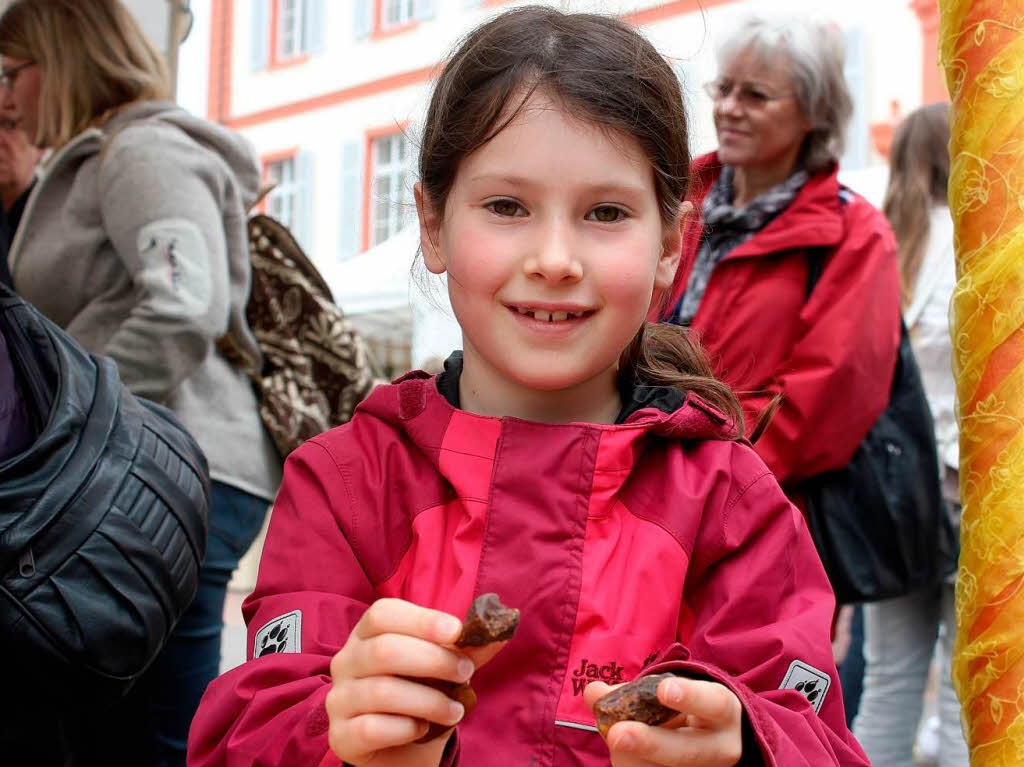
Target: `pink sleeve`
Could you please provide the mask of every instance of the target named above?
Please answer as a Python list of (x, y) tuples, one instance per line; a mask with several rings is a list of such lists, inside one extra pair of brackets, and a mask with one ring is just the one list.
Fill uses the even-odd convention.
[[(866, 758), (846, 726), (842, 695), (831, 651), (830, 629), (835, 600), (802, 518), (760, 462), (747, 452), (748, 458), (735, 461), (745, 478), (722, 515), (721, 524), (710, 524), (697, 540), (683, 602), (690, 607), (680, 629), (680, 644), (663, 654), (647, 672), (668, 671), (712, 679), (729, 687), (742, 702), (749, 727), (743, 765), (768, 764), (788, 767), (867, 766)], [(751, 463), (759, 464), (760, 470), (749, 471)]]
[[(330, 684), (329, 663), (369, 604), (376, 598), (373, 587), (353, 549), (339, 512), (349, 505), (342, 476), (325, 447), (309, 441), (291, 455), (285, 465), (284, 479), (275, 504), (255, 590), (242, 607), (248, 629), (247, 662), (216, 679), (205, 693), (190, 732), (188, 758), (190, 767), (259, 765), (263, 767), (307, 767), (318, 764), (327, 752), (327, 717), (323, 704)], [(254, 657), (254, 645), (258, 635), (260, 641)]]

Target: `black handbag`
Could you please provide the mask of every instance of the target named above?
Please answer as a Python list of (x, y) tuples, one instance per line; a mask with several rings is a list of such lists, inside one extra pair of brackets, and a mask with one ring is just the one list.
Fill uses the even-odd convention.
[[(936, 583), (956, 568), (957, 543), (942, 493), (933, 421), (905, 325), (901, 322), (899, 349), (888, 404), (844, 468), (813, 477), (797, 487), (805, 499), (810, 531), (839, 604), (877, 601), (901, 596)], [(821, 274), (823, 255), (811, 254), (807, 296)]]
[(30, 678), (34, 688), (50, 691), (57, 706), (67, 693), (80, 693), (79, 701), (111, 701), (122, 695), (155, 658), (175, 624), (195, 595), (205, 545), (210, 493), (207, 463), (199, 447), (169, 410), (129, 394), (110, 359), (89, 355), (69, 336), (24, 301), (0, 285), (0, 329), (8, 343), (15, 372), (37, 426), (38, 437), (28, 449), (0, 464), (0, 626), (0, 644), (5, 680)]

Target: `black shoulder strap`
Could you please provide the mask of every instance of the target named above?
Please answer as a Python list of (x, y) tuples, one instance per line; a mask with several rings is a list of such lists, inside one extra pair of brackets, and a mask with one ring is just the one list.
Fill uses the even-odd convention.
[(824, 268), (824, 264), (830, 249), (827, 247), (811, 247), (806, 250), (807, 255), (808, 267), (805, 291), (805, 301), (809, 299), (814, 288), (819, 281)]

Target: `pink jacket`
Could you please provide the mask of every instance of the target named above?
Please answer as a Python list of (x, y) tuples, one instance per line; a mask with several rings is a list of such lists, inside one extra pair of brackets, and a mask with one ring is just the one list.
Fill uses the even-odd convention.
[(744, 765), (867, 765), (865, 756), (847, 729), (829, 638), (834, 599), (800, 513), (788, 502), (767, 467), (745, 443), (722, 440), (730, 428), (717, 411), (691, 395), (671, 414), (651, 407), (634, 412), (622, 425), (554, 425), (473, 415), (452, 407), (425, 374), (412, 374), (394, 385), (378, 388), (348, 423), (306, 443), (289, 458), (273, 514), (256, 590), (245, 602), (249, 661), (211, 683), (194, 721), (188, 749), (192, 767), (339, 765), (328, 749), (324, 700), (330, 685), (329, 662), (369, 604), (381, 597), (397, 597), (462, 616), (474, 595), (492, 591), (523, 612), (517, 636), (472, 679), (480, 703), (459, 727), (445, 764), (586, 767), (609, 764), (609, 754), (581, 694), (588, 680), (622, 683), (644, 672), (670, 671), (725, 683), (742, 701), (747, 719)]

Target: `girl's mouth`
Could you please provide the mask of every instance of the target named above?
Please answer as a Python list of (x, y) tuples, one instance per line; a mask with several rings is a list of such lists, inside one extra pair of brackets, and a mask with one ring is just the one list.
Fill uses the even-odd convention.
[(538, 321), (551, 323), (579, 319), (593, 314), (593, 310), (549, 310), (524, 306), (510, 306), (509, 309), (514, 311), (521, 315), (531, 318)]

